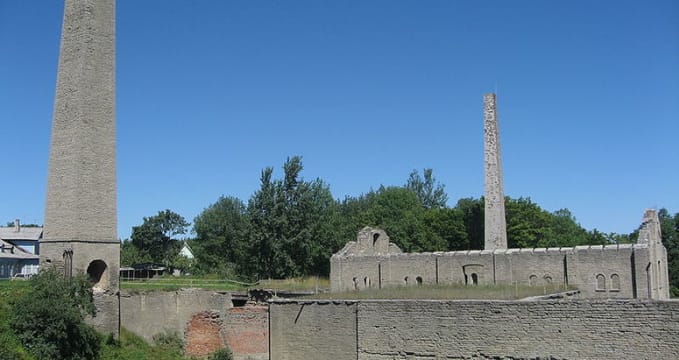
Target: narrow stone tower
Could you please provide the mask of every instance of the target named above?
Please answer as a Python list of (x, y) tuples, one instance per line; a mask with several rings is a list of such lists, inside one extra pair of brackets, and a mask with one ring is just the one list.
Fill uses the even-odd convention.
[(120, 246), (117, 236), (115, 125), (115, 0), (65, 0), (65, 4), (52, 126), (45, 220), (40, 259), (41, 268), (53, 267), (67, 276), (86, 274), (92, 282), (97, 315), (88, 321), (101, 332), (119, 334), (119, 286), (118, 282)]
[(496, 104), (496, 95), (492, 93), (484, 95), (484, 144), (485, 172), (485, 207), (484, 226), (485, 230), (484, 237), (485, 243), (484, 250), (507, 249), (507, 240), (505, 210), (505, 201), (504, 197), (498, 123)]

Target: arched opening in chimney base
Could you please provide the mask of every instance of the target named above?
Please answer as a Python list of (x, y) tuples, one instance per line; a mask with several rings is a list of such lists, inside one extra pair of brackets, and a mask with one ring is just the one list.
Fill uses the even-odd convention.
[(88, 266), (87, 270), (87, 274), (89, 279), (93, 285), (93, 289), (97, 289), (104, 290), (109, 286), (108, 281), (107, 270), (108, 268), (105, 262), (101, 260), (93, 260)]

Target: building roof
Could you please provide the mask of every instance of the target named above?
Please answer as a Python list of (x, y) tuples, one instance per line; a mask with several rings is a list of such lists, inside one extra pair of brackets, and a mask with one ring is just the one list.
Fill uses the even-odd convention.
[(11, 227), (0, 227), (0, 239), (5, 240), (32, 240), (37, 241), (42, 238), (43, 228), (41, 227), (19, 227), (19, 231), (17, 231), (17, 227), (13, 226)]
[(39, 256), (30, 253), (10, 243), (0, 239), (0, 259), (39, 259)]

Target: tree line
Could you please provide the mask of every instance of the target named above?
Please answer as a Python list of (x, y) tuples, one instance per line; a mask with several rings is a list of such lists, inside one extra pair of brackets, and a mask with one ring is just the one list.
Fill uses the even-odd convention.
[[(121, 260), (124, 265), (145, 262), (155, 262), (201, 274), (213, 273), (246, 280), (261, 278), (281, 278), (314, 275), (328, 276), (329, 258), (349, 241), (354, 240), (358, 231), (366, 225), (384, 229), (394, 243), (407, 252), (471, 250), (484, 249), (484, 198), (463, 198), (450, 208), (444, 186), (435, 179), (432, 169), (411, 172), (403, 186), (381, 186), (358, 196), (349, 196), (340, 200), (334, 198), (328, 185), (321, 179), (307, 180), (302, 177), (303, 166), (301, 156), (286, 159), (281, 178), (274, 178), (274, 168), (268, 167), (261, 172), (259, 189), (246, 202), (233, 196), (222, 196), (203, 210), (193, 221), (192, 237), (186, 240), (195, 253), (195, 261), (190, 261), (178, 255), (181, 244), (175, 237), (188, 234), (190, 225), (184, 218), (170, 210), (161, 211), (156, 215), (144, 218), (141, 225), (133, 227), (130, 241), (123, 242)], [(543, 209), (529, 198), (507, 198), (505, 200), (508, 244), (512, 248), (559, 247), (636, 242), (638, 229), (629, 234), (603, 233), (597, 230), (585, 230), (567, 208), (551, 212)], [(670, 278), (674, 286), (679, 286), (679, 213), (672, 216), (662, 208), (659, 212), (665, 245), (670, 255)]]

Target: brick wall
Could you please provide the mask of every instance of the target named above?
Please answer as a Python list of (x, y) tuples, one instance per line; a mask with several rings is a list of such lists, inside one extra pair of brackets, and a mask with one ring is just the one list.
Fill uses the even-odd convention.
[(223, 327), (226, 341), (231, 350), (241, 358), (260, 360), (268, 359), (269, 324), (268, 315), (268, 306), (264, 305), (248, 305), (241, 307), (235, 307), (228, 310), (225, 315)]

